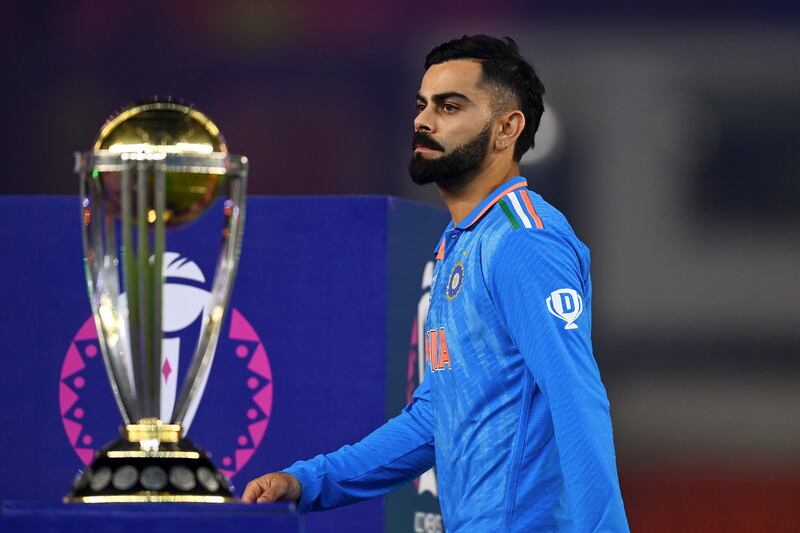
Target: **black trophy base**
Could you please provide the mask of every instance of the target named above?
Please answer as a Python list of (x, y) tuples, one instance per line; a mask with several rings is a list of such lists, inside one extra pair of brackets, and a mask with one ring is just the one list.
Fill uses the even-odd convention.
[(205, 453), (183, 438), (173, 443), (160, 442), (157, 450), (143, 450), (139, 442), (131, 442), (123, 437), (98, 453), (90, 466), (75, 479), (71, 491), (63, 500), (72, 503), (133, 503), (152, 502), (223, 503), (236, 501), (228, 478), (219, 472)]

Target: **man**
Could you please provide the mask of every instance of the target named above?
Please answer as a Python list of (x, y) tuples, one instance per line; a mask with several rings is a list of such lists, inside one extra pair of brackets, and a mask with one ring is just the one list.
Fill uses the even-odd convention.
[(328, 509), (383, 494), (420, 475), (436, 463), (443, 522), (448, 532), (553, 531), (628, 531), (628, 527), (617, 478), (608, 401), (591, 349), (591, 286), (588, 248), (577, 239), (564, 216), (528, 188), (518, 169), (521, 156), (532, 146), (543, 110), (543, 87), (531, 66), (520, 56), (515, 42), (477, 34), (444, 43), (428, 54), (418, 97), (410, 175), (417, 184), (435, 182), (453, 218), (437, 245), (429, 314), (426, 323), (426, 375), (409, 405), (397, 416), (358, 443), (249, 482), (242, 499), (247, 502), (294, 501), (300, 511)]

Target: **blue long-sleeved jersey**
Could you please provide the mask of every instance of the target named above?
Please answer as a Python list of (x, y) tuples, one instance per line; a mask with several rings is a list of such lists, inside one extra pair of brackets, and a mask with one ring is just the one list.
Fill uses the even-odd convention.
[(354, 445), (298, 463), (286, 470), (298, 478), (303, 486), (299, 511), (328, 509), (386, 493), (436, 465), (440, 501), (445, 528), (450, 532), (629, 531), (618, 483), (608, 402), (591, 349), (591, 286), (588, 249), (577, 238), (563, 215), (526, 187), (526, 180), (519, 176), (502, 185), (479, 204), (458, 226), (448, 225), (437, 247), (429, 311), (425, 327), (426, 375), (409, 405), (397, 416)]

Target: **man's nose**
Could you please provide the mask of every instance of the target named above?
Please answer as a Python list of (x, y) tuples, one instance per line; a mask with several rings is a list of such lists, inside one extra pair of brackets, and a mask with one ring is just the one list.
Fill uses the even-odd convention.
[(417, 115), (414, 120), (414, 127), (415, 131), (424, 131), (429, 133), (433, 132), (432, 122), (430, 114), (427, 107), (420, 111)]

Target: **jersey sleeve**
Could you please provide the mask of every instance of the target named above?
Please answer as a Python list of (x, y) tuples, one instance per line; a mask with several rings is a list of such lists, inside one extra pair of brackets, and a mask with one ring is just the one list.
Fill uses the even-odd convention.
[(330, 509), (382, 495), (417, 477), (434, 465), (434, 449), (433, 426), (430, 398), (429, 380), (424, 380), (416, 390), (411, 401), (398, 416), (394, 417), (356, 444), (347, 445), (332, 453), (318, 455), (310, 460), (297, 462), (284, 471), (297, 477), (302, 486), (301, 498), (298, 503), (298, 511), (303, 512)]
[[(537, 385), (547, 400), (551, 413), (555, 439), (559, 455), (568, 505), (577, 531), (627, 531), (628, 527), (618, 482), (608, 399), (593, 355), (591, 341), (591, 284), (588, 272), (588, 254), (582, 246), (545, 230), (532, 229), (511, 231), (498, 243), (491, 260), (488, 280), (495, 305)], [(581, 254), (586, 253), (582, 268)]]

